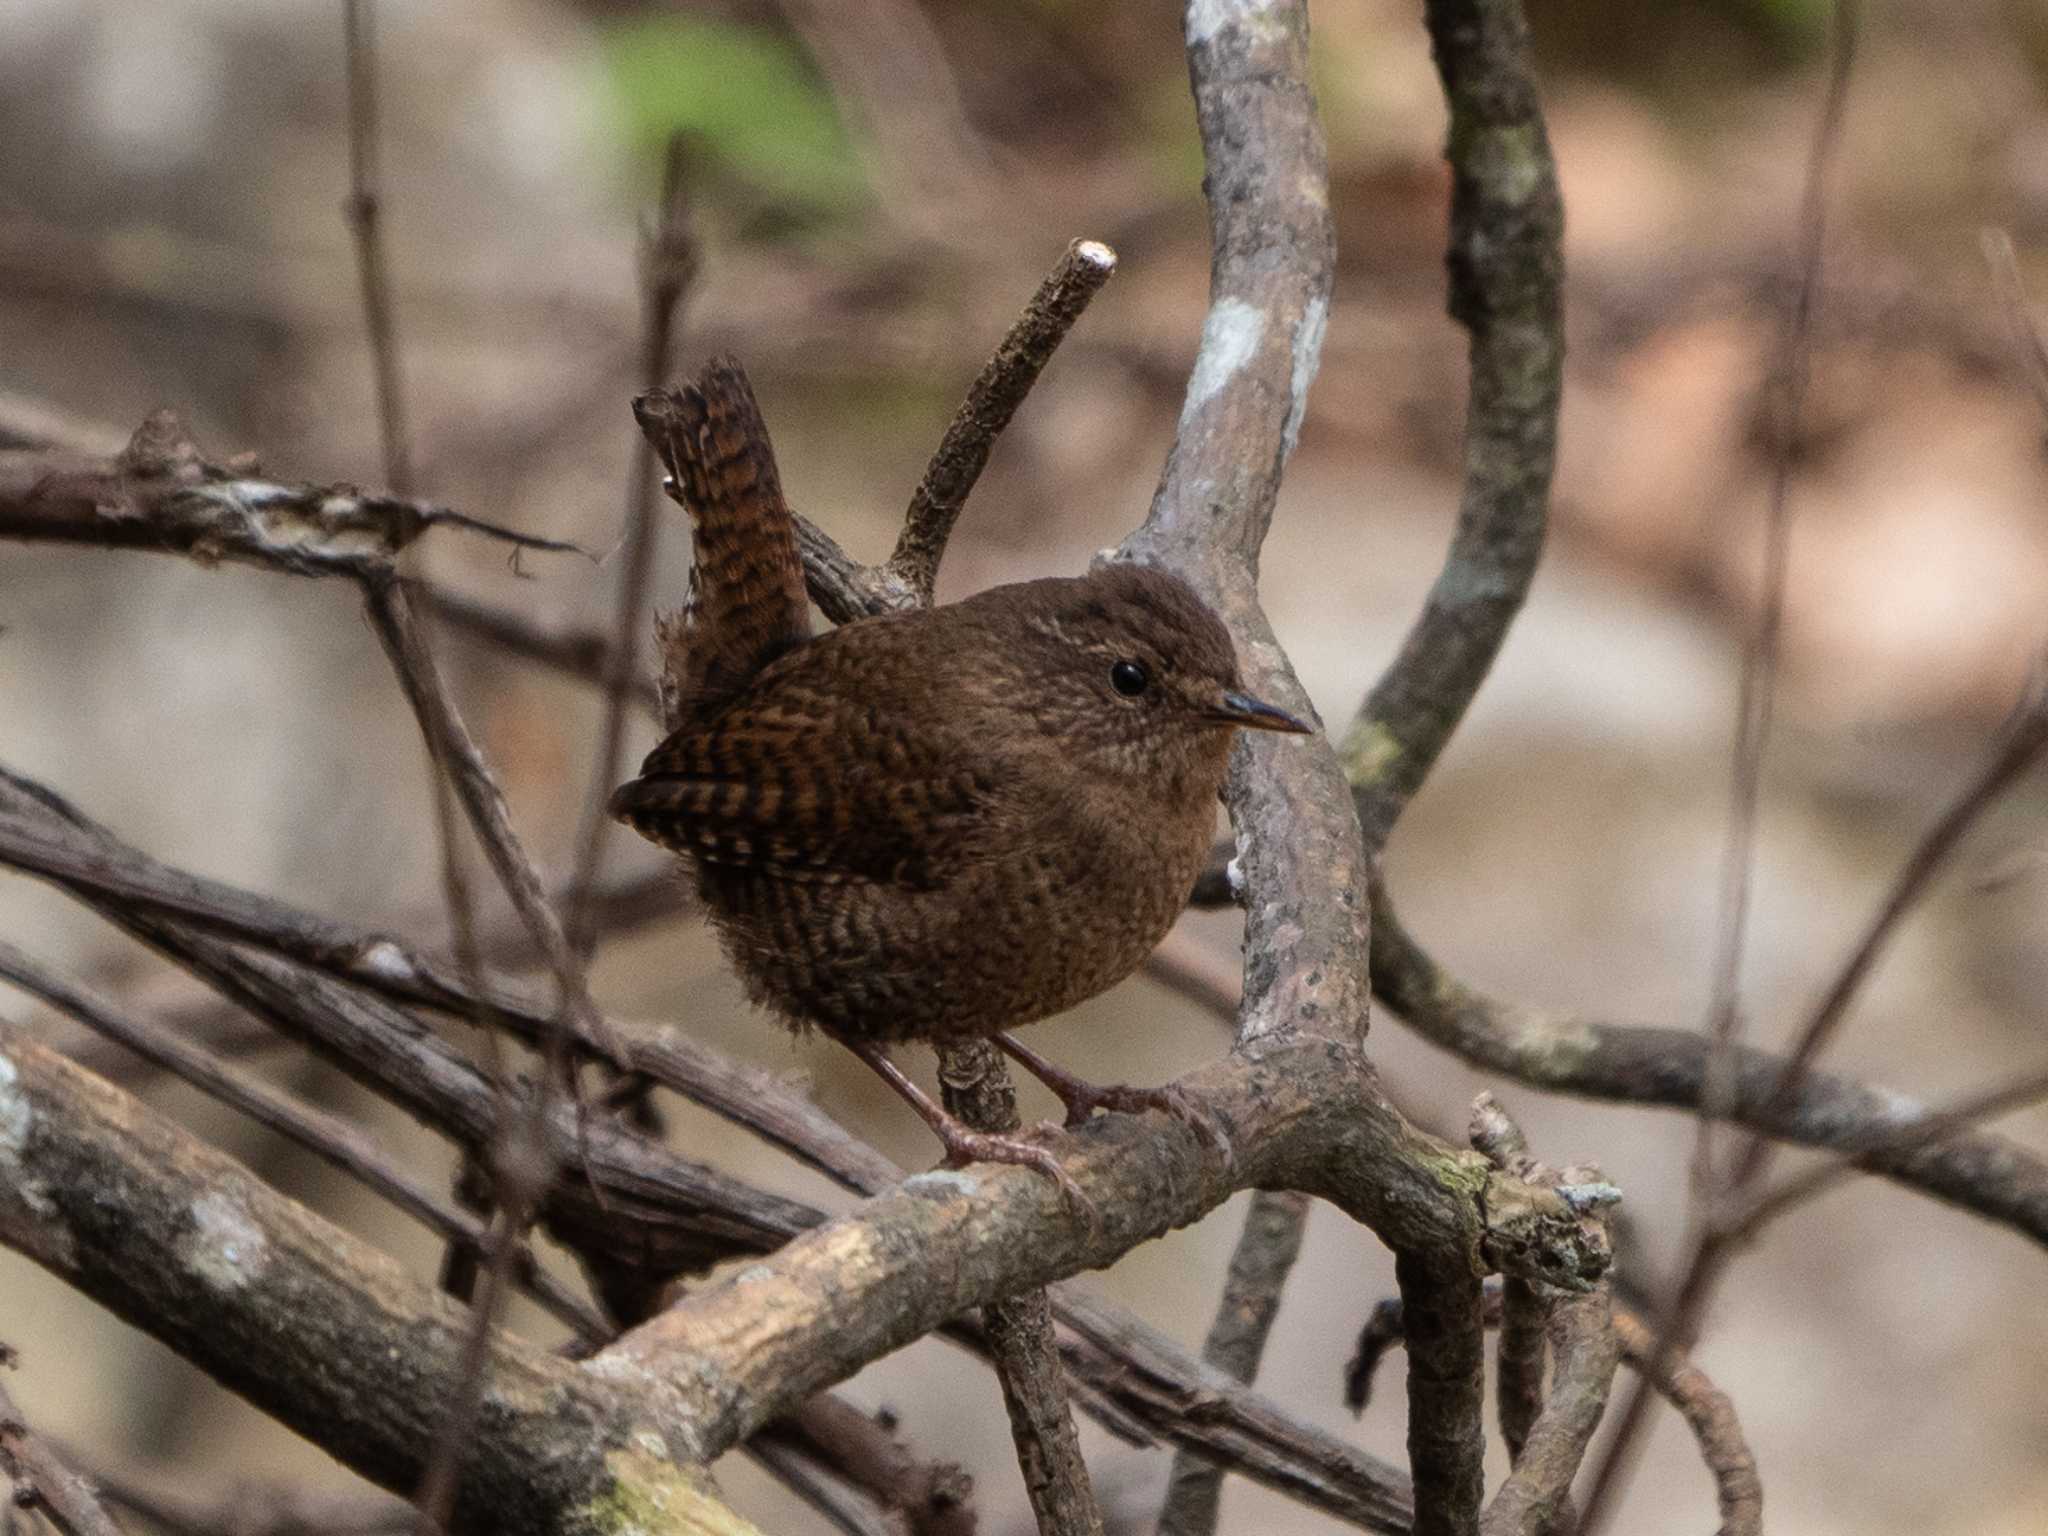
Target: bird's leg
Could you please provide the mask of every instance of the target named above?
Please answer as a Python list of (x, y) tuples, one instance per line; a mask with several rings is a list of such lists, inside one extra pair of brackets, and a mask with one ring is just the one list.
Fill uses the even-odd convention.
[(992, 1042), (1047, 1086), (1067, 1108), (1066, 1126), (1070, 1128), (1083, 1124), (1096, 1109), (1136, 1115), (1154, 1109), (1189, 1126), (1195, 1133), (1217, 1149), (1227, 1166), (1234, 1158), (1229, 1139), (1214, 1117), (1176, 1086), (1148, 1089), (1121, 1085), (1101, 1086), (1087, 1082), (1020, 1043), (1009, 1033), (994, 1034)]
[(1019, 1138), (976, 1131), (949, 1113), (896, 1066), (881, 1047), (836, 1033), (832, 1035), (861, 1059), (918, 1113), (940, 1140), (946, 1151), (945, 1165), (955, 1167), (977, 1161), (1013, 1164), (1028, 1167), (1053, 1180), (1073, 1207), (1093, 1221), (1099, 1217), (1093, 1201), (1047, 1148)]

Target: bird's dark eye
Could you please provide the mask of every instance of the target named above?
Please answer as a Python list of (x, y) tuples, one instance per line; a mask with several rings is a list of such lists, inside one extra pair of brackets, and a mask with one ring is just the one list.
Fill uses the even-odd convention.
[(1135, 661), (1124, 660), (1114, 663), (1110, 670), (1110, 679), (1113, 687), (1118, 693), (1127, 697), (1134, 697), (1142, 693), (1150, 683), (1149, 675), (1145, 667)]

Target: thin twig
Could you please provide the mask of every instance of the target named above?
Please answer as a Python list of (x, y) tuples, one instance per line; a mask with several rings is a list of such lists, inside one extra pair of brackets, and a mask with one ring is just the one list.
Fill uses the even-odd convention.
[(1982, 231), (1981, 244), (1992, 274), (1993, 284), (2019, 364), (2019, 369), (2044, 416), (2048, 418), (2048, 346), (2032, 316), (2010, 232), (1994, 228)]
[[(453, 704), (401, 581), (395, 575), (363, 581), (367, 610), (422, 729), (433, 772), (436, 823), (451, 928), (461, 963), (474, 979), (480, 972), (471, 895), (461, 865), (450, 791), (460, 800), (495, 872), (558, 976), (564, 1022), (547, 1040), (547, 1074), (523, 1103), (508, 1095), (492, 1147), (491, 1186), (500, 1206), (492, 1230), (483, 1296), (476, 1305), (433, 1447), (416, 1493), (422, 1536), (446, 1527), (455, 1505), (464, 1455), (480, 1408), (490, 1356), (489, 1339), (510, 1282), (516, 1255), (553, 1176), (554, 1148), (547, 1135), (550, 1096), (575, 1074), (567, 1046), (569, 1016), (605, 1035), (580, 961), (510, 823), (502, 795)], [(396, 327), (379, 216), (377, 65), (370, 0), (344, 0), (348, 84), (351, 193), (349, 203), (376, 379), (386, 478), (403, 490), (412, 474)], [(470, 1287), (465, 1262), (456, 1260), (450, 1274), (462, 1291)], [(479, 1017), (487, 1040), (497, 1040), (487, 1018)], [(624, 678), (614, 692), (623, 707)]]
[(1762, 581), (1757, 621), (1745, 647), (1739, 685), (1727, 836), (1721, 879), (1716, 944), (1706, 1031), (1713, 1044), (1691, 1166), (1693, 1199), (1704, 1208), (1720, 1187), (1714, 1156), (1714, 1130), (1733, 1096), (1733, 1047), (1739, 1036), (1742, 963), (1748, 930), (1762, 774), (1772, 728), (1789, 561), (1791, 488), (1801, 416), (1811, 373), (1813, 320), (1819, 301), (1826, 222), (1828, 172), (1839, 143), (1855, 58), (1858, 14), (1855, 0), (1838, 0), (1833, 11), (1827, 83), (1806, 166), (1799, 219), (1798, 286), (1784, 321), (1764, 400), (1773, 462), (1765, 516)]
[(1653, 1389), (1670, 1402), (1691, 1429), (1715, 1484), (1722, 1521), (1718, 1536), (1761, 1536), (1763, 1492), (1753, 1452), (1749, 1449), (1729, 1398), (1681, 1351), (1666, 1347), (1637, 1316), (1617, 1308), (1612, 1319), (1627, 1361)]
[[(1702, 1089), (1708, 1041), (1697, 1031), (1603, 1022), (1566, 1011), (1546, 1010), (1482, 993), (1442, 966), (1408, 932), (1378, 877), (1371, 882), (1373, 981), (1378, 1000), (1423, 1037), (1478, 1068), (1504, 1074), (1538, 1089), (1623, 1104), (1696, 1111)], [(1764, 1109), (1782, 1079), (1784, 1059), (1745, 1045), (1738, 1047), (1739, 1090), (1731, 1117), (1747, 1128), (1789, 1144), (1864, 1155), (1868, 1168), (1910, 1188), (2008, 1227), (2039, 1246), (2048, 1246), (2048, 1159), (2016, 1142), (1987, 1133), (1964, 1131), (1932, 1144), (1893, 1153), (1868, 1153), (1865, 1131), (1926, 1110), (1904, 1093), (1817, 1071), (1808, 1072), (1794, 1097), (1766, 1116)]]
[[(2048, 753), (2048, 674), (2037, 677), (2001, 730), (1998, 742), (1975, 778), (1963, 788), (1912, 851), (1861, 938), (1809, 1016), (1765, 1106), (1766, 1113), (1781, 1109), (1796, 1097), (1804, 1077), (1834, 1035), (1892, 936), (1985, 813)], [(1737, 1170), (1737, 1185), (1753, 1184), (1767, 1155), (1768, 1141), (1753, 1137)]]
[[(0, 1471), (11, 1481), (14, 1506), (43, 1512), (65, 1536), (123, 1536), (121, 1529), (107, 1514), (96, 1491), (32, 1428), (4, 1386), (0, 1384)], [(12, 1351), (0, 1344), (0, 1366), (13, 1365)]]
[(764, 1440), (790, 1440), (879, 1502), (907, 1528), (911, 1536), (974, 1536), (976, 1525), (972, 1478), (955, 1463), (922, 1461), (897, 1437), (892, 1422), (866, 1414), (832, 1393), (813, 1396), (789, 1416), (770, 1425), (748, 1443), (757, 1447)]
[(917, 487), (888, 569), (910, 585), (925, 605), (931, 603), (939, 563), (953, 527), (987, 461), (993, 445), (1059, 345), (1116, 268), (1116, 253), (1098, 240), (1074, 240), (1042, 284), (969, 390)]
[(1766, 1225), (1816, 1197), (1869, 1173), (1868, 1160), (1876, 1156), (1895, 1157), (1942, 1141), (1985, 1120), (2031, 1106), (2048, 1097), (2048, 1068), (2039, 1068), (1935, 1110), (1925, 1111), (1886, 1128), (1870, 1128), (1868, 1148), (1844, 1154), (1788, 1177), (1772, 1190), (1758, 1193), (1739, 1213), (1726, 1218), (1723, 1229), (1730, 1244), (1750, 1243)]
[(347, 81), (350, 188), (344, 211), (352, 233), (373, 367), (385, 481), (399, 495), (411, 494), (412, 466), (395, 315), (387, 255), (381, 232), (379, 125), (377, 101), (377, 63), (374, 33), (374, 0), (343, 0)]
[[(601, 683), (612, 669), (609, 638), (597, 629), (566, 630), (545, 628), (517, 611), (500, 608), (446, 588), (416, 584), (416, 598), (444, 630), (461, 633), (580, 682)], [(643, 671), (634, 672), (630, 693), (635, 704), (651, 716), (658, 710), (658, 695), (653, 679)]]
[[(563, 925), (513, 825), (499, 785), (454, 704), (413, 609), (404, 582), (393, 580), (368, 585), (368, 609), (374, 628), (388, 655), (431, 747), (437, 745), (441, 771), (450, 781), (486, 856), (557, 981), (566, 1012), (584, 1038), (598, 1041), (616, 1061), (621, 1051), (590, 995), (584, 966), (569, 943)], [(548, 1045), (551, 1072), (559, 1081), (566, 1070), (566, 1045), (559, 1039)]]
[[(1103, 1536), (1103, 1519), (1079, 1448), (1046, 1290), (1036, 1287), (992, 1302), (983, 1308), (982, 1323), (996, 1368), (1020, 1466), (1040, 1536)], [(990, 1042), (977, 1040), (939, 1047), (941, 1091), (947, 1109), (976, 1130), (1006, 1136), (1020, 1129), (1014, 1089), (1000, 1051)]]
[[(1501, 1432), (1513, 1463), (1520, 1463), (1529, 1434), (1543, 1411), (1549, 1305), (1535, 1285), (1523, 1279), (1509, 1279), (1501, 1285), (1499, 1333), (1496, 1346), (1496, 1399)], [(1489, 1091), (1480, 1093), (1475, 1103), (1468, 1136), (1473, 1146), (1497, 1166), (1528, 1178), (1536, 1169), (1524, 1133)]]
[[(600, 875), (606, 836), (612, 822), (606, 807), (619, 778), (628, 708), (639, 671), (640, 639), (648, 603), (660, 527), (657, 464), (651, 445), (638, 432), (634, 433), (625, 534), (611, 640), (605, 656), (603, 721), (580, 833), (567, 907), (567, 930), (572, 947), (582, 956), (590, 955), (596, 938), (590, 923), (590, 903)], [(666, 383), (676, 318), (695, 275), (699, 254), (689, 226), (684, 180), (684, 140), (679, 132), (668, 143), (657, 218), (641, 239), (640, 262), (644, 321), (639, 382), (648, 391)]]
[[(1765, 532), (1764, 587), (1756, 629), (1746, 650), (1738, 702), (1728, 848), (1723, 872), (1719, 934), (1707, 1028), (1710, 1042), (1692, 1165), (1692, 1236), (1687, 1260), (1658, 1320), (1658, 1337), (1666, 1350), (1684, 1346), (1727, 1260), (1727, 1249), (1715, 1231), (1717, 1206), (1757, 1175), (1766, 1141), (1754, 1137), (1725, 1180), (1716, 1166), (1712, 1136), (1716, 1123), (1730, 1114), (1735, 1101), (1742, 954), (1746, 939), (1762, 768), (1771, 726), (1789, 550), (1788, 500), (1800, 411), (1811, 367), (1811, 324), (1818, 298), (1825, 231), (1827, 176), (1841, 133), (1855, 58), (1859, 15), (1857, 0), (1835, 0), (1831, 23), (1828, 78), (1806, 165), (1799, 224), (1799, 287), (1784, 328), (1768, 406), (1774, 463)], [(1597, 1532), (1621, 1497), (1654, 1390), (1643, 1380), (1631, 1391), (1589, 1487), (1582, 1519), (1587, 1533)], [(1805, 1063), (1790, 1064), (1771, 1100), (1782, 1105)]]
[[(1248, 1385), (1254, 1380), (1278, 1307), (1281, 1289), (1300, 1252), (1311, 1202), (1298, 1191), (1255, 1191), (1226, 1275), (1222, 1298), (1203, 1348), (1203, 1362)], [(1216, 1530), (1224, 1468), (1184, 1448), (1175, 1453), (1157, 1528), (1160, 1536), (1208, 1536)]]

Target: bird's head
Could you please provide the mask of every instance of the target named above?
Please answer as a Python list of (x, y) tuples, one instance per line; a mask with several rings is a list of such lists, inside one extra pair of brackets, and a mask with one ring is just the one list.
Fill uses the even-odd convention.
[(1102, 567), (1083, 577), (1047, 579), (994, 589), (967, 605), (984, 604), (1016, 641), (1015, 663), (1025, 682), (1008, 703), (1029, 713), (1040, 731), (1097, 769), (1143, 776), (1183, 773), (1197, 765), (1211, 765), (1218, 780), (1233, 730), (1242, 729), (1308, 734), (1314, 727), (1247, 692), (1227, 629), (1211, 608), (1179, 577), (1152, 567), (1119, 563)]

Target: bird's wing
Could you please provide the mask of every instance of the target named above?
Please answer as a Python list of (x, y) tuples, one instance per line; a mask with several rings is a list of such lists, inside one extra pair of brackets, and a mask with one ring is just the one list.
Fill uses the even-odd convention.
[(770, 878), (822, 881), (865, 880), (924, 888), (937, 886), (955, 861), (971, 855), (976, 829), (997, 794), (999, 769), (930, 736), (922, 738), (853, 701), (798, 686), (751, 693), (702, 723), (685, 724), (650, 754), (639, 777), (615, 792), (611, 813), (652, 840), (711, 865), (750, 869)]
[(733, 358), (714, 358), (693, 381), (672, 390), (656, 390), (634, 401), (635, 415), (672, 476), (671, 493), (690, 513), (695, 563), (692, 594), (684, 622), (681, 690), (686, 698), (705, 699), (727, 695), (809, 634), (808, 606), (792, 515), (783, 496), (769, 437), (746, 374)]

